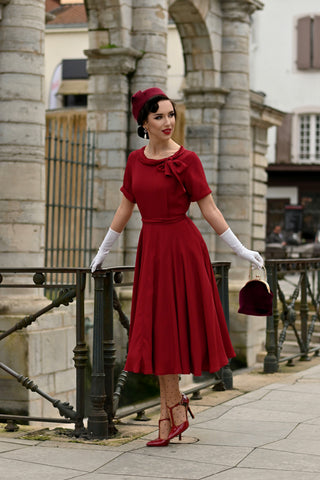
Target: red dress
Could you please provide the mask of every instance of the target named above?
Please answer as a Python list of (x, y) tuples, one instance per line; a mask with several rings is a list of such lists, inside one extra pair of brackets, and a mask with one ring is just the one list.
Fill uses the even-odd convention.
[(121, 190), (131, 202), (137, 203), (143, 222), (138, 245), (134, 280), (128, 353), (125, 370), (137, 373), (162, 375), (167, 374), (188, 374), (201, 375), (202, 371), (215, 372), (225, 365), (235, 354), (231, 344), (207, 248), (201, 234), (193, 222), (186, 215), (190, 202), (197, 201), (211, 193), (200, 160), (196, 154), (181, 147), (172, 157), (155, 161), (144, 156), (144, 148), (132, 152), (129, 156)]

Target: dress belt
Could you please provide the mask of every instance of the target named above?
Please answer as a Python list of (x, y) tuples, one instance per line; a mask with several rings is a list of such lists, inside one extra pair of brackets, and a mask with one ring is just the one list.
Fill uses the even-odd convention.
[(185, 214), (181, 215), (179, 215), (174, 217), (160, 218), (152, 218), (148, 219), (142, 218), (142, 222), (145, 223), (162, 223), (167, 224), (176, 223), (181, 221), (187, 218)]

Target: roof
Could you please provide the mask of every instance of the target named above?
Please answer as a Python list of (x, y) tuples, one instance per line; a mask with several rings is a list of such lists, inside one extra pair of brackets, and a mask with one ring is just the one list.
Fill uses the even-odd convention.
[(46, 13), (50, 13), (54, 15), (54, 19), (47, 22), (47, 25), (64, 25), (87, 24), (87, 17), (85, 7), (83, 3), (61, 5), (59, 0), (46, 0)]

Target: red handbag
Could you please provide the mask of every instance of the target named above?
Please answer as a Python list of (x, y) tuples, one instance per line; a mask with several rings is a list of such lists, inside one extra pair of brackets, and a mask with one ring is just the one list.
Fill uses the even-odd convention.
[(270, 287), (266, 280), (266, 271), (264, 266), (263, 268), (265, 280), (261, 279), (260, 274), (261, 270), (259, 270), (259, 274), (252, 278), (252, 270), (250, 266), (249, 280), (239, 292), (239, 306), (238, 313), (257, 316), (272, 316), (273, 297), (273, 293), (270, 288)]

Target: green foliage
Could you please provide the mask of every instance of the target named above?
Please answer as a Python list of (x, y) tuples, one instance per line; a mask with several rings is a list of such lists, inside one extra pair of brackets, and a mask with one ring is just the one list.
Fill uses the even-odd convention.
[(100, 45), (100, 49), (108, 49), (117, 48), (117, 45), (115, 44), (110, 43), (108, 44)]

